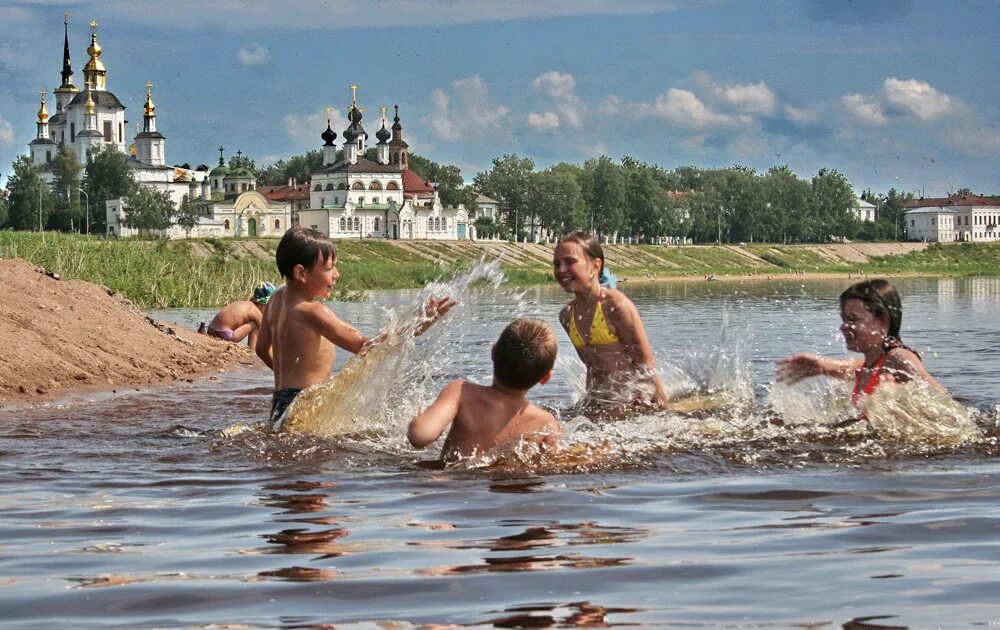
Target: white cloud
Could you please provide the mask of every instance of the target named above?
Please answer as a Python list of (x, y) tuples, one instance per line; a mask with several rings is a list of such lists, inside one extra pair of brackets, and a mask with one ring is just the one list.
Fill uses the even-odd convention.
[(270, 61), (272, 54), (270, 49), (264, 47), (258, 43), (256, 43), (249, 47), (240, 48), (238, 52), (238, 58), (241, 64), (247, 66), (256, 66), (263, 65)]
[(952, 105), (951, 97), (937, 90), (928, 83), (915, 80), (901, 80), (891, 77), (884, 81), (884, 94), (887, 101), (892, 104), (915, 115), (922, 120), (930, 120), (948, 113)]
[(535, 78), (532, 84), (534, 88), (546, 94), (552, 98), (558, 112), (559, 121), (566, 126), (577, 129), (582, 126), (586, 107), (575, 92), (575, 78), (569, 74), (562, 74), (557, 71), (549, 71)]
[(727, 109), (754, 116), (770, 116), (775, 113), (777, 106), (777, 97), (764, 82), (743, 85), (739, 84), (724, 85), (714, 81), (707, 72), (699, 70), (692, 73), (692, 79), (695, 84), (700, 87), (702, 92), (710, 96), (713, 102)]
[(775, 111), (777, 103), (777, 98), (764, 82), (755, 84), (720, 86), (715, 86), (714, 93), (718, 99), (741, 112), (752, 115), (772, 116)]
[(428, 123), (432, 130), (443, 139), (453, 141), (466, 137), (480, 137), (498, 131), (510, 110), (506, 106), (490, 104), (488, 88), (477, 74), (467, 78), (452, 81), (452, 97), (439, 88), (434, 90), (431, 95), (432, 107)]
[(883, 124), (887, 121), (881, 106), (875, 99), (859, 94), (850, 94), (841, 97), (841, 102), (846, 111), (860, 120), (873, 124)]
[(817, 110), (801, 108), (786, 105), (784, 108), (785, 116), (792, 122), (798, 124), (809, 124), (818, 122), (820, 119), (820, 114)]
[(734, 126), (744, 120), (715, 112), (690, 91), (676, 88), (672, 88), (664, 95), (659, 95), (652, 106), (646, 105), (639, 105), (640, 111), (657, 115), (672, 123), (695, 129), (703, 130), (713, 128)]
[(0, 115), (0, 147), (12, 146), (15, 139), (15, 134), (12, 125), (4, 118)]
[(533, 112), (528, 114), (527, 121), (530, 126), (536, 129), (543, 130), (551, 130), (559, 127), (560, 123), (559, 116), (553, 112), (546, 112), (542, 114), (534, 113)]

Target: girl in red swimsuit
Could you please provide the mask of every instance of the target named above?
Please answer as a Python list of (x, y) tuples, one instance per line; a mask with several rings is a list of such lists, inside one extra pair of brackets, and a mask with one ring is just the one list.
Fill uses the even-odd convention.
[(918, 353), (903, 344), (899, 337), (902, 318), (901, 300), (895, 287), (884, 279), (872, 279), (852, 285), (840, 295), (840, 305), (842, 324), (840, 328), (848, 350), (864, 354), (864, 359), (837, 359), (808, 354), (797, 354), (777, 362), (776, 377), (778, 382), (790, 384), (811, 376), (824, 375), (847, 380), (853, 378), (855, 383), (851, 402), (858, 406), (863, 397), (872, 393), (881, 385), (887, 383), (904, 383), (916, 378), (926, 381), (931, 388), (941, 393), (948, 393), (926, 370)]

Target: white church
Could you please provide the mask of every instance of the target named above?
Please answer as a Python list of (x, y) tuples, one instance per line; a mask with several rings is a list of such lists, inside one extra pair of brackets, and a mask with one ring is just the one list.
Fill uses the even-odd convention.
[(349, 126), (343, 133), (343, 147), (341, 159), (337, 160), (336, 133), (330, 128), (329, 111), (327, 129), (321, 133), (324, 168), (312, 174), (309, 208), (298, 212), (299, 223), (317, 230), (333, 238), (366, 238), (454, 240), (475, 238), (475, 228), (465, 207), (443, 207), (434, 186), (409, 169), (408, 145), (404, 140), (397, 105), (390, 132), (385, 109), (381, 107), (380, 128), (376, 133), (376, 160), (366, 158), (368, 135), (362, 126), (363, 110), (356, 105), (356, 86), (352, 86), (352, 102), (348, 114)]

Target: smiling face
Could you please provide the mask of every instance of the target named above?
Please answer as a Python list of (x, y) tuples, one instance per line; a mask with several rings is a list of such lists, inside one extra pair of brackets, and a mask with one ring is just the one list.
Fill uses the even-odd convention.
[(848, 299), (843, 302), (841, 310), (842, 325), (840, 329), (845, 339), (846, 345), (849, 350), (867, 354), (881, 349), (883, 341), (889, 332), (889, 325), (887, 319), (878, 317), (866, 308), (863, 302), (858, 299)]
[(296, 267), (296, 278), (302, 288), (302, 293), (311, 298), (321, 297), (328, 298), (340, 276), (336, 266), (336, 258), (332, 256), (324, 260), (322, 251), (320, 252), (315, 263), (308, 269), (300, 265)]
[(555, 279), (565, 291), (577, 293), (585, 290), (596, 282), (601, 265), (600, 259), (591, 259), (581, 245), (571, 241), (563, 241), (555, 249), (553, 257), (553, 274)]

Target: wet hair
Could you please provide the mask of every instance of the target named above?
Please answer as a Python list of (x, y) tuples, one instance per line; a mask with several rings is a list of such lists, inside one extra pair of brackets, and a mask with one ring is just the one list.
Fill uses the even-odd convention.
[(514, 321), (505, 328), (495, 345), (493, 353), (494, 371), (494, 378), (504, 385), (520, 389), (526, 389), (535, 385), (553, 369), (557, 353), (557, 342), (555, 334), (551, 327), (542, 320), (533, 318), (522, 318)]
[(897, 290), (891, 283), (884, 279), (870, 279), (852, 285), (842, 292), (839, 299), (841, 310), (847, 300), (854, 299), (859, 300), (870, 313), (879, 318), (885, 319), (888, 324), (888, 332), (883, 342), (883, 348), (886, 352), (898, 347), (903, 347), (920, 356), (917, 352), (903, 344), (899, 337), (902, 320), (902, 312), (901, 299)]
[(605, 260), (602, 247), (596, 237), (588, 233), (581, 231), (576, 231), (562, 237), (558, 242), (557, 245), (564, 243), (574, 243), (580, 246), (591, 260), (598, 259), (601, 263), (601, 267), (599, 274), (603, 273), (605, 265)]
[(276, 261), (279, 272), (285, 278), (290, 278), (295, 265), (301, 265), (307, 269), (311, 269), (321, 253), (324, 263), (331, 258), (336, 259), (336, 249), (334, 243), (320, 232), (300, 226), (294, 226), (286, 232), (279, 242), (276, 252)]

